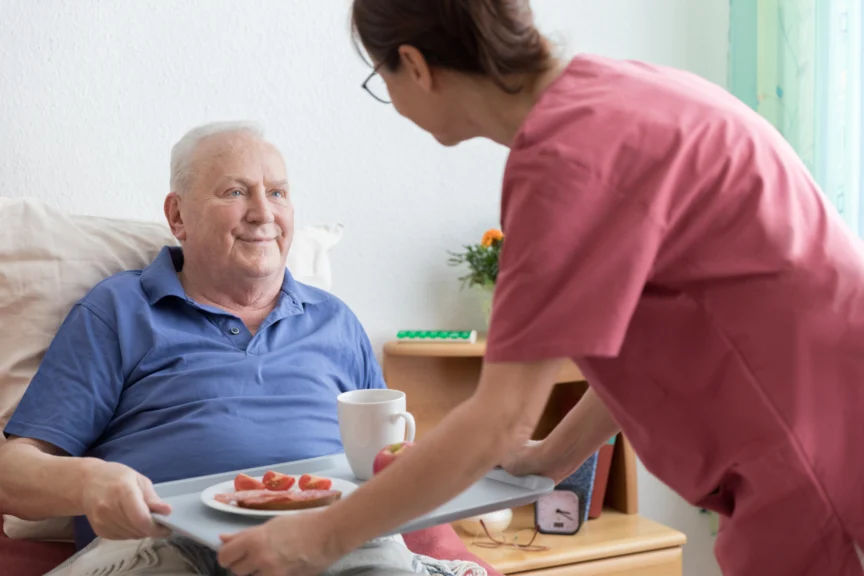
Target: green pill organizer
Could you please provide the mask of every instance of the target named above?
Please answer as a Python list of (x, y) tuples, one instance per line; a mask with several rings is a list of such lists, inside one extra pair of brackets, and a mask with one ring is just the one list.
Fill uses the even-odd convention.
[(476, 344), (477, 338), (477, 330), (471, 330), (469, 331), (399, 331), (397, 334), (397, 341), (404, 342), (441, 342), (464, 343)]

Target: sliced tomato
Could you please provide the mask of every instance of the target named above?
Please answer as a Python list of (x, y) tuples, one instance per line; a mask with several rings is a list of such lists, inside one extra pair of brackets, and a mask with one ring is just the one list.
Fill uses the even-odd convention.
[(264, 489), (264, 484), (260, 481), (245, 474), (241, 474), (237, 475), (234, 481), (234, 487), (236, 492), (251, 490), (260, 490)]
[(263, 484), (266, 489), (273, 491), (287, 491), (295, 484), (295, 478), (291, 476), (272, 471), (268, 471), (263, 477)]
[(332, 480), (313, 476), (308, 474), (304, 474), (300, 478), (298, 485), (300, 489), (305, 491), (310, 490), (329, 490), (332, 485)]

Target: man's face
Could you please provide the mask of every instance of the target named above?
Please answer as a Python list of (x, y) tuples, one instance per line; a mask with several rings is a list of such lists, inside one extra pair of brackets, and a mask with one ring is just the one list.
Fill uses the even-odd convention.
[(284, 274), (285, 263), (293, 235), (294, 215), (288, 192), (285, 165), (280, 153), (271, 145), (250, 134), (242, 133), (228, 133), (207, 137), (199, 143), (192, 157), (192, 173), (188, 188), (179, 199), (179, 225), (172, 221), (175, 235), (183, 244), (185, 260), (233, 276), (261, 278)]

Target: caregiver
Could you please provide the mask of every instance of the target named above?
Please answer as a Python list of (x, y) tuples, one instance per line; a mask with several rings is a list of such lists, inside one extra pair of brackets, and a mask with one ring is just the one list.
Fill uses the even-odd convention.
[[(864, 403), (864, 245), (846, 229), (793, 150), (772, 126), (720, 87), (685, 72), (644, 63), (581, 55), (565, 63), (552, 54), (549, 42), (535, 29), (528, 0), (353, 0), (353, 29), (388, 89), (395, 110), (448, 146), (480, 136), (511, 148), (503, 180), (501, 215), (505, 237), (484, 365), (477, 390), (406, 455), (345, 500), (313, 515), (284, 517), (226, 538), (219, 559), (239, 575), (315, 574), (353, 548), (446, 502), (501, 462), (514, 474), (539, 473), (561, 481), (621, 428), (648, 469), (691, 503), (722, 514), (716, 554), (725, 575), (861, 576), (855, 542), (864, 542)], [(544, 442), (526, 445), (549, 397), (559, 366), (567, 358), (577, 361), (591, 389)]]

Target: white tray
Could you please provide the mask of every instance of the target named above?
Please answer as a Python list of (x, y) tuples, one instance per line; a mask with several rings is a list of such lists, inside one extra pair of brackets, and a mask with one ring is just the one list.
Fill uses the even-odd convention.
[[(158, 495), (173, 507), (171, 516), (153, 515), (156, 521), (201, 544), (216, 550), (221, 546), (220, 534), (233, 533), (266, 522), (269, 518), (246, 516), (215, 510), (205, 505), (200, 498), (201, 492), (217, 483), (232, 480), (240, 472), (259, 477), (269, 470), (297, 476), (305, 473), (342, 479), (361, 484), (353, 475), (344, 454), (323, 457), (293, 462), (157, 484), (155, 488)], [(536, 501), (540, 495), (554, 490), (554, 480), (538, 476), (515, 477), (500, 469), (495, 469), (455, 498), (429, 513), (393, 530), (390, 534), (409, 532), (497, 510), (525, 505)]]

